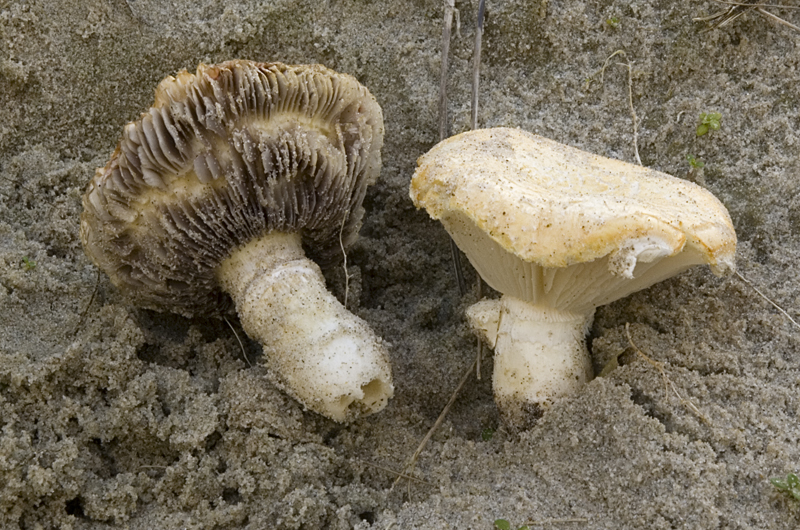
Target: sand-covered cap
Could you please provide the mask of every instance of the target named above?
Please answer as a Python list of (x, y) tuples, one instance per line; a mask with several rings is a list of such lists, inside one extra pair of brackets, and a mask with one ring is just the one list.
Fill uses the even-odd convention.
[(647, 168), (604, 158), (517, 129), (497, 128), (469, 131), (441, 142), (418, 160), (418, 168), (411, 183), (411, 198), (418, 207), (424, 207), (432, 217), (441, 221), (487, 282), (496, 290), (533, 303), (546, 302), (557, 309), (585, 312), (653, 284), (693, 265), (707, 263), (718, 275), (733, 268), (736, 236), (727, 210), (711, 193), (692, 183)]
[(366, 188), (378, 177), (384, 130), (381, 110), (371, 93), (354, 78), (317, 65), (293, 66), (237, 60), (209, 66), (201, 64), (194, 75), (184, 71), (161, 82), (156, 91), (155, 104), (135, 122), (129, 123), (108, 165), (98, 170), (84, 197), (80, 232), (87, 253), (124, 293), (146, 307), (191, 315), (223, 307), (226, 299), (217, 286), (214, 270), (234, 249), (269, 231), (300, 232), (308, 255), (323, 266), (341, 257), (343, 248), (355, 239), (363, 214), (362, 204)]

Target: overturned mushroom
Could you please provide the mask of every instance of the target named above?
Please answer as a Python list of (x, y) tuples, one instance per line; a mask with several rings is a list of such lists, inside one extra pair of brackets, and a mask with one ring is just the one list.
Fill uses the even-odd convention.
[(232, 298), (246, 333), (262, 344), (270, 371), (277, 383), (307, 407), (339, 422), (381, 410), (394, 392), (385, 348), (366, 323), (346, 310), (326, 288), (319, 266), (305, 256), (305, 251), (322, 267), (334, 263), (357, 237), (366, 188), (378, 178), (384, 129), (381, 109), (370, 92), (353, 78), (317, 65), (294, 66), (232, 61), (220, 64), (198, 66), (196, 75), (184, 71), (159, 83), (154, 104), (138, 121), (127, 124), (118, 146), (106, 167), (98, 170), (83, 198), (81, 236), (86, 252), (122, 292), (143, 306), (190, 316), (226, 310)]
[(412, 201), (442, 223), (488, 285), (505, 295), (499, 300), (480, 301), (467, 310), (469, 322), (495, 350), (494, 391), (499, 410), (510, 424), (522, 427), (536, 420), (555, 399), (575, 393), (593, 374), (584, 338), (596, 308), (652, 285), (697, 264), (709, 264), (717, 275), (733, 270), (736, 236), (726, 209), (711, 193), (693, 184), (653, 170), (593, 155), (517, 129), (500, 128), (471, 131), (445, 140), (420, 158), (411, 184)]

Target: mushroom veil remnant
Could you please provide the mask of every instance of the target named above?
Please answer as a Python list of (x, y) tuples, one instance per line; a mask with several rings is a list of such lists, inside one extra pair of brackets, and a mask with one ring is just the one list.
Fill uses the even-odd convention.
[(484, 280), (503, 295), (501, 299), (480, 301), (466, 311), (469, 322), (495, 351), (493, 383), (497, 405), (508, 424), (523, 427), (534, 422), (555, 399), (573, 394), (594, 375), (584, 339), (596, 308), (654, 284), (697, 264), (708, 264), (717, 276), (733, 270), (736, 236), (727, 210), (712, 194), (697, 185), (643, 167), (597, 156), (517, 129), (499, 128), (470, 131), (444, 140), (419, 159), (409, 194), (417, 207), (424, 207), (433, 218), (440, 220)]
[(325, 267), (342, 258), (343, 248), (355, 241), (364, 211), (362, 205), (367, 187), (379, 177), (384, 130), (382, 112), (374, 97), (354, 78), (317, 65), (294, 66), (237, 60), (214, 65), (199, 65), (195, 75), (184, 71), (164, 79), (156, 89), (155, 103), (138, 121), (125, 125), (123, 136), (106, 167), (98, 169), (83, 198), (81, 237), (87, 254), (123, 293), (144, 307), (191, 316), (226, 310), (232, 297), (244, 330), (262, 345), (273, 380), (308, 408), (340, 422), (381, 410), (394, 392), (385, 347), (364, 321), (347, 311), (326, 288), (318, 263)]

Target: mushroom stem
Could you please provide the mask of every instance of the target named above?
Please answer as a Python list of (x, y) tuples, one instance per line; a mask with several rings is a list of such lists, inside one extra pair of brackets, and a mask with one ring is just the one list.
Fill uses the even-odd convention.
[(316, 264), (305, 257), (299, 234), (271, 232), (235, 250), (217, 269), (217, 276), (221, 285), (233, 298), (243, 328), (249, 336), (262, 344), (268, 367), (275, 382), (309, 409), (340, 422), (382, 410), (393, 393), (390, 367), (384, 347), (366, 323), (345, 309), (326, 288), (324, 277)]
[(487, 343), (495, 349), (493, 381), (495, 400), (506, 423), (519, 428), (524, 428), (536, 422), (550, 405), (559, 398), (575, 394), (594, 374), (585, 341), (586, 332), (593, 318), (593, 311), (588, 314), (578, 314), (534, 304), (506, 295), (499, 300), (487, 300), (476, 303), (468, 309), (467, 315), (472, 326), (477, 329)]

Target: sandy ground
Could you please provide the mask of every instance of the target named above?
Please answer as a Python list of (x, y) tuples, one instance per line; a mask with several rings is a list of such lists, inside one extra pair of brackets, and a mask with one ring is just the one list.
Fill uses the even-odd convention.
[[(453, 278), (446, 232), (411, 204), (407, 190), (415, 159), (436, 141), (442, 3), (423, 0), (306, 1), (6, 0), (0, 2), (0, 445), (0, 527), (34, 529), (491, 528), (497, 517), (534, 528), (639, 529), (786, 529), (800, 526), (800, 508), (768, 482), (800, 468), (800, 331), (736, 276), (720, 279), (701, 267), (599, 310), (589, 339), (597, 372), (616, 356), (620, 366), (557, 406), (532, 430), (513, 434), (499, 423), (490, 388), (491, 359), (484, 360), (482, 380), (471, 379), (421, 456), (411, 479), (389, 487), (436, 418), (475, 356), (475, 342), (461, 315), (474, 296), (460, 297)], [(181, 69), (233, 58), (300, 63), (318, 62), (355, 76), (372, 91), (385, 110), (386, 134), (381, 180), (369, 191), (361, 240), (350, 250), (351, 305), (390, 345), (397, 395), (383, 412), (345, 427), (305, 411), (268, 382), (257, 344), (246, 340), (244, 355), (229, 325), (215, 318), (192, 320), (133, 308), (84, 256), (79, 239), (80, 198), (96, 167), (104, 165), (126, 123), (150, 106), (157, 81)], [(604, 156), (635, 161), (625, 58), (631, 62), (633, 104), (639, 119), (638, 144), (643, 164), (705, 185), (728, 206), (740, 239), (738, 269), (793, 316), (800, 317), (799, 162), (800, 34), (751, 12), (717, 31), (691, 19), (721, 9), (713, 2), (668, 1), (488, 0), (479, 124), (516, 126)], [(469, 60), (474, 36), (476, 3), (459, 1), (460, 29), (454, 32), (450, 78), (451, 133), (465, 131), (469, 122)], [(699, 138), (694, 133), (701, 112), (720, 112), (723, 127)], [(330, 287), (341, 297), (344, 274), (338, 268), (327, 272)], [(633, 340), (663, 371), (633, 352), (624, 333), (628, 322)], [(687, 154), (704, 161), (703, 171), (690, 171)], [(800, 13), (774, 10), (797, 24)]]

